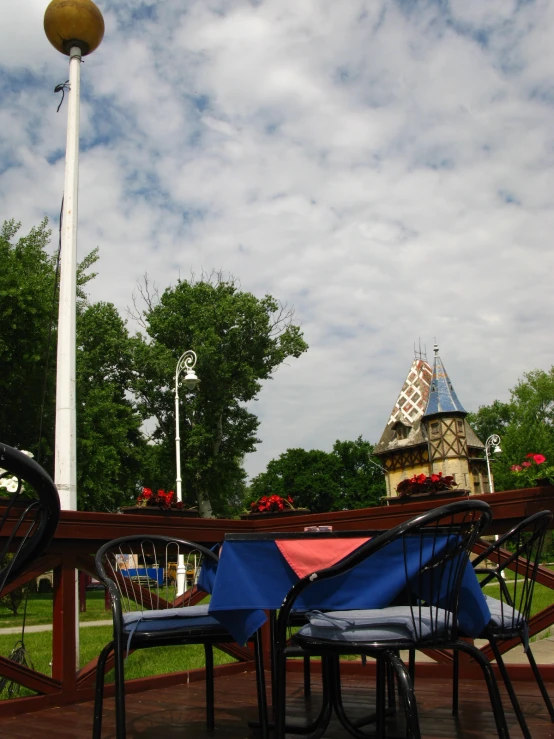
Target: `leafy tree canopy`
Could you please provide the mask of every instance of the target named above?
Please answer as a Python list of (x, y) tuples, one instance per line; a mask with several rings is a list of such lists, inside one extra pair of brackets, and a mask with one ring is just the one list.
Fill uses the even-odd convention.
[[(0, 375), (0, 439), (13, 446), (29, 450), (53, 474), (57, 321), (56, 258), (47, 252), (51, 233), (45, 220), (27, 235), (16, 239), (20, 224), (10, 221), (4, 223), (0, 232), (0, 318), (2, 325), (0, 336), (0, 363), (4, 370)], [(77, 267), (77, 409), (78, 507), (90, 510), (115, 510), (122, 502), (133, 499), (137, 488), (138, 459), (145, 444), (140, 433), (142, 418), (134, 408), (129, 395), (132, 349), (125, 325), (113, 305), (101, 303), (89, 305), (84, 286), (94, 277), (89, 268), (99, 259), (96, 248)]]
[(136, 497), (146, 442), (141, 432), (142, 418), (129, 394), (132, 376), (132, 343), (124, 323), (112, 303), (97, 303), (92, 305), (83, 305), (77, 319), (77, 435), (78, 475), (77, 484), (79, 509), (88, 510), (114, 510), (121, 505), (132, 501)]
[(371, 460), (373, 445), (360, 437), (354, 441), (336, 441), (330, 453), (318, 450), (290, 449), (268, 464), (266, 472), (260, 474), (252, 480), (248, 491), (250, 500), (255, 500), (264, 495), (292, 496), (295, 507), (305, 507), (314, 513), (359, 508), (377, 505), (381, 497), (385, 495), (384, 475), (379, 464)]
[[(25, 236), (15, 239), (21, 224), (12, 221), (4, 222), (0, 232), (0, 315), (0, 365), (2, 369), (0, 376), (0, 427), (2, 440), (16, 447), (29, 450), (36, 454), (38, 444), (50, 321), (54, 304), (55, 260), (45, 251), (51, 237), (45, 220)], [(44, 436), (42, 442), (51, 455), (53, 437), (54, 387), (54, 374), (50, 373), (46, 380), (47, 400), (44, 410)], [(55, 355), (55, 336), (53, 343)]]
[(270, 296), (259, 299), (250, 293), (241, 291), (235, 280), (216, 273), (199, 281), (181, 281), (158, 297), (150, 295), (147, 283), (141, 291), (146, 305), (136, 317), (142, 322), (147, 336), (137, 336), (134, 343), (134, 364), (136, 371), (133, 386), (143, 417), (154, 421), (149, 456), (149, 487), (172, 485), (175, 479), (174, 444), (175, 435), (174, 376), (177, 361), (184, 350), (193, 349), (198, 357), (196, 371), (201, 382), (193, 393), (180, 386), (181, 403), (180, 426), (183, 496), (190, 504), (197, 504), (203, 517), (226, 512), (243, 497), (245, 474), (242, 467), (243, 455), (255, 449), (258, 419), (242, 405), (254, 399), (261, 388), (261, 381), (270, 378), (277, 367), (290, 357), (298, 357), (308, 349), (300, 328), (293, 323), (293, 314)]
[(544, 466), (554, 466), (554, 366), (549, 371), (537, 370), (525, 373), (523, 377), (511, 391), (510, 401), (506, 403), (495, 401), (489, 406), (481, 406), (477, 412), (468, 416), (468, 421), (483, 442), (494, 432), (501, 437), (502, 454), (491, 454), (495, 490), (503, 490), (526, 487), (530, 484), (527, 476), (511, 471), (511, 467), (524, 461), (527, 454), (536, 453), (544, 455), (547, 461)]

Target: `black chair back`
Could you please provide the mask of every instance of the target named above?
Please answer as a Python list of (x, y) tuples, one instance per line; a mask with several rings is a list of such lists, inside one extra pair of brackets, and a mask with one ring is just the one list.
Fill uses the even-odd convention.
[(500, 612), (492, 614), (499, 625), (498, 635), (523, 630), (530, 614), (537, 571), (540, 563), (546, 534), (554, 515), (549, 511), (541, 511), (525, 519), (511, 530), (500, 537), (473, 561), (473, 566), (478, 574), (483, 575), (481, 583), (484, 593), (495, 600), (488, 605)]
[(99, 549), (96, 556), (96, 568), (99, 576), (115, 597), (120, 609), (119, 618), (132, 612), (174, 609), (192, 605), (197, 591), (196, 584), (200, 570), (205, 560), (212, 562), (214, 573), (218, 560), (217, 555), (207, 548), (195, 543), (169, 537), (144, 535), (124, 537), (110, 541)]
[(53, 482), (45, 470), (26, 454), (5, 444), (0, 445), (0, 594), (5, 586), (17, 578), (27, 566), (47, 548), (55, 533), (60, 518), (60, 504), (58, 492)]
[[(286, 626), (295, 601), (306, 589), (330, 578), (339, 578), (359, 566), (368, 558), (372, 558), (371, 567), (366, 567), (368, 587), (375, 587), (376, 575), (386, 585), (398, 588), (394, 598), (383, 605), (397, 606), (398, 614), (387, 611), (391, 618), (398, 617), (398, 634), (411, 634), (410, 641), (418, 644), (448, 642), (457, 639), (459, 591), (472, 547), (492, 518), (491, 510), (487, 503), (476, 500), (465, 500), (449, 504), (421, 515), (371, 539), (337, 564), (306, 577), (293, 586), (284, 603), (278, 618), (278, 637), (282, 642), (286, 637)], [(396, 584), (389, 583), (388, 568), (393, 560), (400, 563)], [(318, 624), (324, 629), (325, 613)], [(399, 642), (408, 640), (399, 637)]]

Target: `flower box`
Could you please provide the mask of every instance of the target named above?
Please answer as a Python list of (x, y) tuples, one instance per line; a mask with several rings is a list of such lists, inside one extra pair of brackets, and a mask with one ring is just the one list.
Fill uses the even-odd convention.
[(300, 515), (307, 515), (311, 513), (308, 509), (286, 509), (278, 511), (273, 511), (253, 512), (240, 515), (241, 520), (288, 517)]
[(462, 498), (468, 497), (470, 495), (470, 491), (466, 489), (454, 489), (450, 490), (445, 490), (432, 493), (425, 492), (421, 493), (414, 493), (410, 495), (385, 497), (381, 498), (383, 505), (390, 505), (407, 504), (411, 502), (416, 502), (428, 500)]
[(160, 515), (167, 516), (194, 517), (199, 517), (199, 512), (195, 509), (186, 509), (168, 508), (166, 509), (155, 506), (127, 506), (120, 509), (121, 513), (158, 516)]

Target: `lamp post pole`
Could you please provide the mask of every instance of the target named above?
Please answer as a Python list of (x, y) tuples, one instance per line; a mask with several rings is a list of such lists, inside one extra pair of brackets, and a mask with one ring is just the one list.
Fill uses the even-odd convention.
[[(187, 350), (182, 354), (177, 363), (175, 374), (175, 419), (176, 431), (175, 438), (176, 460), (176, 490), (177, 500), (182, 502), (183, 498), (182, 493), (181, 463), (180, 446), (179, 391), (179, 378), (182, 371), (187, 370), (183, 381), (187, 388), (192, 390), (201, 382), (194, 371), (197, 359), (195, 352), (191, 350)], [(180, 554), (177, 567), (177, 595), (181, 595), (185, 592), (186, 586), (186, 570), (184, 556)]]
[[(76, 292), (79, 147), (80, 71), (82, 57), (92, 53), (101, 43), (104, 33), (104, 21), (101, 13), (92, 0), (51, 0), (44, 13), (44, 31), (51, 44), (61, 53), (69, 56), (69, 80), (64, 189), (61, 240), (55, 414), (55, 442), (54, 479), (59, 493), (61, 509), (77, 510), (76, 408)], [(78, 571), (75, 569), (75, 621), (76, 629), (74, 637), (76, 667), (79, 668), (79, 590)]]
[(57, 363), (56, 393), (55, 452), (55, 482), (59, 492), (62, 509), (77, 510), (76, 453), (76, 342), (76, 277), (79, 157), (79, 110), (81, 49), (75, 46), (70, 49), (67, 139), (61, 242)]
[(501, 440), (498, 434), (491, 434), (487, 439), (485, 443), (485, 452), (486, 456), (489, 490), (490, 493), (494, 493), (494, 483), (493, 478), (491, 474), (490, 463), (490, 459), (491, 447), (495, 447), (492, 449), (493, 453), (501, 453), (500, 442)]
[(69, 80), (65, 172), (61, 240), (59, 306), (57, 357), (55, 442), (55, 482), (59, 492), (61, 508), (72, 510), (77, 509), (76, 463), (76, 299), (77, 238), (79, 151), (80, 69), (82, 58), (96, 49), (102, 41), (104, 30), (104, 21), (101, 13), (92, 0), (52, 0), (46, 9), (44, 17), (44, 28), (47, 38), (57, 50), (69, 57)]

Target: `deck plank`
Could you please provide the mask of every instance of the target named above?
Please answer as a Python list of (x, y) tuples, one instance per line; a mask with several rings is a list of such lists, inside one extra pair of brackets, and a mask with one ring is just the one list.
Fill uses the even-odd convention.
[[(202, 682), (165, 689), (158, 689), (130, 695), (127, 699), (128, 739), (183, 739), (212, 739), (216, 736), (226, 739), (255, 739), (255, 733), (248, 728), (248, 721), (256, 718), (255, 675), (246, 672), (238, 675), (218, 677), (216, 681), (216, 734), (208, 732), (205, 727), (204, 692)], [(450, 697), (451, 687), (448, 681), (420, 679), (416, 686), (422, 734), (427, 739), (488, 739), (497, 735), (485, 687), (481, 681), (460, 681), (460, 711), (458, 721), (451, 716)], [(88, 702), (28, 714), (12, 718), (0, 718), (0, 735), (5, 739), (89, 739), (92, 731), (92, 703)], [(519, 682), (514, 684), (527, 718), (533, 739), (552, 739), (554, 731), (535, 683)], [(344, 681), (345, 702), (350, 716), (363, 715), (371, 707), (373, 683), (354, 676), (345, 676)], [(303, 718), (306, 708), (302, 694), (301, 675), (292, 674), (289, 680), (290, 695), (289, 714), (294, 719)], [(102, 739), (115, 739), (114, 699), (106, 699)], [(506, 713), (511, 739), (521, 739), (521, 733), (513, 712), (507, 709)], [(334, 719), (326, 735), (327, 739), (343, 739), (347, 733)], [(315, 679), (312, 709), (317, 710), (319, 687)], [(403, 731), (401, 724), (389, 727), (394, 733)], [(504, 705), (509, 705), (503, 692)]]

